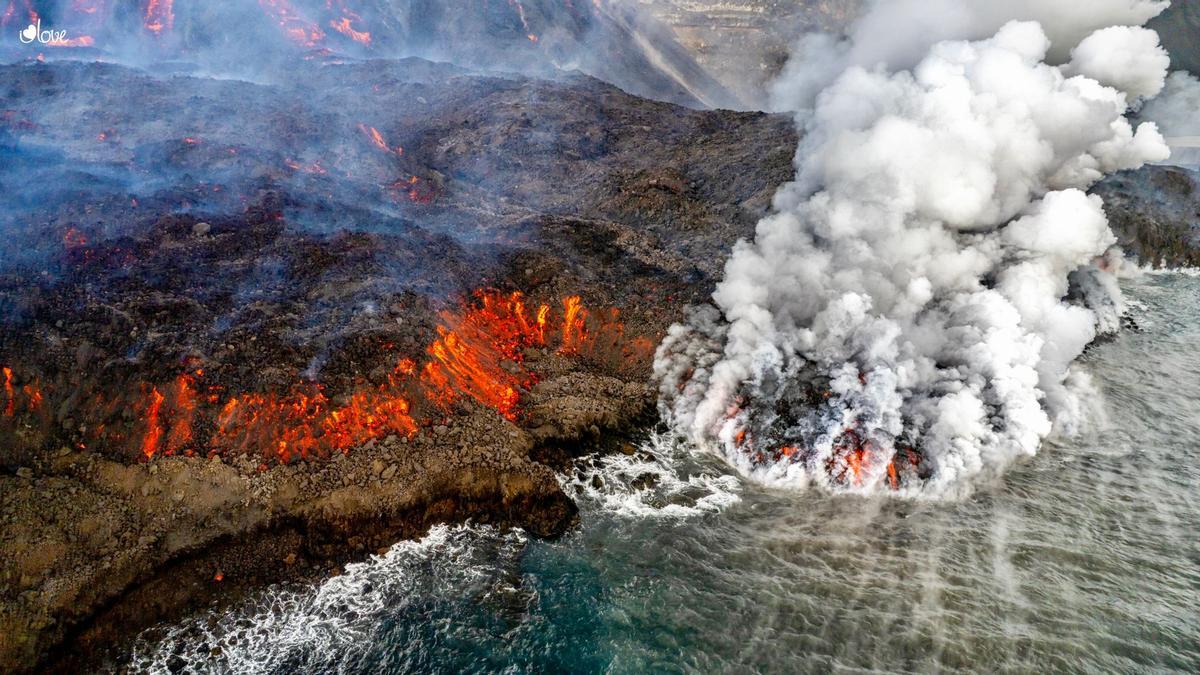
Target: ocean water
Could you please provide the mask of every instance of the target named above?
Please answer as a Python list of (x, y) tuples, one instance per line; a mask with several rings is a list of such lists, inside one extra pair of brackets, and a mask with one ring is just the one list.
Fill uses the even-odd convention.
[(601, 458), (563, 481), (581, 504), (582, 527), (554, 542), (474, 526), (438, 527), (421, 541), (403, 543), (317, 586), (269, 588), (231, 612), (194, 617), (138, 642), (134, 670), (260, 673), (494, 672), (960, 672), (1130, 672), (1200, 672), (1200, 278), (1182, 274), (1154, 274), (1124, 282), (1138, 328), (1091, 347), (1080, 363), (1099, 387), (1096, 421), (1075, 438), (1059, 438), (963, 502), (929, 502), (768, 490), (731, 475), (720, 462), (658, 437), (648, 438), (640, 455)]

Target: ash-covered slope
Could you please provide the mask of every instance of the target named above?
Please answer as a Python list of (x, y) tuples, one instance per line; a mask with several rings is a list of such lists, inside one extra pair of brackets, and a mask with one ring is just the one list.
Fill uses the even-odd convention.
[(787, 60), (793, 43), (798, 36), (811, 31), (838, 32), (859, 14), (864, 3), (860, 0), (636, 0), (648, 12), (673, 28), (679, 42), (689, 49), (699, 63), (734, 93), (745, 108), (766, 109), (768, 85), (779, 74)]
[(626, 2), (563, 2), (559, 0), (526, 0), (510, 3), (472, 1), (455, 3), (408, 0), (387, 3), (380, 13), (393, 15), (387, 24), (400, 27), (394, 38), (415, 54), (480, 68), (507, 68), (548, 77), (554, 68), (576, 69), (616, 85), (630, 93), (689, 106), (734, 107), (739, 102), (678, 43), (668, 27)]

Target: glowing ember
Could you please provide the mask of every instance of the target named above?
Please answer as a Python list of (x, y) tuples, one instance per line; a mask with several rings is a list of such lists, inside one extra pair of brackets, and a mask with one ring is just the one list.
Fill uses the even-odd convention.
[(158, 37), (165, 30), (169, 32), (172, 28), (174, 20), (173, 7), (173, 0), (148, 0), (143, 17), (143, 27)]
[(399, 145), (393, 150), (387, 143), (380, 132), (376, 128), (360, 123), (358, 126), (359, 130), (379, 149), (389, 153), (394, 152), (398, 155), (403, 155), (403, 148)]
[(288, 38), (299, 45), (307, 47), (317, 47), (325, 38), (325, 34), (319, 26), (301, 15), (285, 0), (259, 0), (259, 5), (272, 16)]
[(78, 37), (66, 39), (55, 40), (47, 43), (48, 47), (89, 47), (94, 45), (94, 38), (90, 36), (84, 35)]
[(340, 33), (363, 45), (371, 45), (371, 36), (369, 32), (356, 30), (352, 27), (350, 18), (343, 16), (339, 21), (330, 21), (330, 26), (335, 30)]

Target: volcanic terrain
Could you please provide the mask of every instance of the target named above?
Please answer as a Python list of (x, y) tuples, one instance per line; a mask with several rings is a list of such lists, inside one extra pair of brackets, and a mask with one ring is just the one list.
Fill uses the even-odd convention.
[(789, 119), (752, 113), (700, 112), (634, 97), (582, 75), (567, 83), (473, 75), (449, 66), (411, 61), (308, 64), (298, 86), (285, 88), (96, 64), (60, 63), (4, 66), (0, 182), (11, 203), (2, 218), (12, 236), (0, 283), (3, 308), (0, 525), (0, 664), (9, 671), (50, 655), (65, 665), (183, 608), (271, 579), (311, 576), (440, 522), (467, 518), (522, 526), (543, 536), (559, 533), (572, 522), (574, 507), (550, 469), (591, 448), (631, 449), (623, 439), (653, 417), (654, 401), (646, 382), (651, 352), (663, 330), (715, 283), (725, 251), (766, 211), (775, 188), (790, 177), (795, 136)]
[[(0, 270), (0, 468), (0, 668), (82, 668), (150, 624), (270, 581), (319, 577), (435, 523), (468, 519), (518, 526), (548, 537), (570, 528), (576, 509), (555, 474), (592, 451), (639, 452), (629, 441), (655, 419), (655, 399), (646, 383), (654, 345), (689, 304), (705, 302), (736, 239), (750, 237), (776, 189), (791, 177), (796, 134), (788, 116), (691, 109), (636, 97), (584, 75), (557, 81), (483, 75), (418, 59), (357, 61), (330, 57), (303, 61), (288, 85), (203, 77), (186, 69), (142, 70), (102, 63), (34, 62), (0, 67), (0, 223), (9, 237)], [(1109, 181), (1110, 218), (1147, 261), (1186, 242), (1191, 176), (1155, 169)], [(1175, 183), (1180, 206), (1157, 209), (1171, 240), (1155, 243), (1139, 235), (1146, 180)]]

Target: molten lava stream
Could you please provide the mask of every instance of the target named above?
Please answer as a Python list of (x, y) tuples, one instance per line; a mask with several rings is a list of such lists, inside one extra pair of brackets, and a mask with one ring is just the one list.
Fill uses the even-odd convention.
[(394, 153), (399, 156), (403, 154), (403, 147), (399, 146), (393, 149), (389, 146), (381, 133), (374, 127), (359, 123), (358, 128), (375, 147), (385, 152)]
[(44, 397), (41, 384), (36, 380), (18, 386), (16, 375), (11, 367), (5, 366), (0, 369), (0, 374), (3, 380), (3, 417), (12, 418), (20, 414), (41, 412)]
[(334, 405), (318, 388), (311, 392), (298, 392), (282, 398), (272, 394), (249, 394), (228, 400), (217, 417), (218, 428), (210, 442), (211, 452), (221, 454), (263, 451), (284, 463), (299, 458), (314, 456), (327, 457), (334, 452), (345, 452), (372, 439), (391, 434), (410, 436), (416, 432), (416, 423), (410, 415), (410, 404), (388, 383), (376, 389), (362, 388), (349, 395), (341, 405)]
[(371, 32), (355, 30), (352, 25), (352, 19), (348, 16), (342, 16), (338, 21), (330, 21), (330, 27), (342, 34), (363, 45), (371, 45)]
[[(96, 392), (73, 404), (84, 424), (79, 427), (85, 438), (75, 443), (82, 448), (91, 445), (123, 450), (143, 461), (171, 455), (264, 455), (281, 463), (309, 457), (325, 457), (391, 434), (411, 437), (418, 429), (410, 401), (422, 395), (434, 406), (448, 413), (460, 400), (471, 399), (515, 421), (521, 395), (539, 380), (524, 364), (526, 349), (542, 347), (568, 357), (610, 359), (644, 353), (636, 341), (624, 342), (624, 328), (611, 310), (589, 313), (577, 296), (566, 297), (559, 311), (546, 304), (530, 308), (521, 292), (479, 291), (471, 303), (442, 313), (436, 339), (427, 348), (428, 361), (421, 366), (402, 358), (382, 383), (360, 385), (340, 397), (329, 397), (319, 384), (298, 384), (287, 393), (251, 392), (230, 396), (219, 385), (204, 382), (204, 370), (196, 365), (167, 382), (126, 385), (120, 389), (136, 392), (133, 399)], [(42, 388), (36, 381), (22, 383), (11, 367), (1, 368), (4, 419), (44, 410)]]
[(260, 7), (274, 19), (287, 37), (298, 45), (311, 48), (319, 46), (325, 40), (325, 34), (319, 26), (301, 15), (285, 0), (259, 0)]
[(443, 325), (438, 327), (438, 338), (427, 350), (431, 358), (421, 374), (429, 399), (443, 408), (451, 406), (461, 395), (465, 394), (494, 409), (507, 418), (514, 419), (521, 389), (531, 387), (537, 379), (520, 367), (523, 349), (544, 344), (548, 308), (540, 308), (533, 317), (527, 311), (521, 294), (517, 292), (507, 295), (485, 290), (478, 295), (480, 306), (458, 313), (442, 312)]
[(428, 350), (430, 358), (421, 375), (428, 399), (446, 409), (464, 394), (496, 410), (509, 419), (515, 419), (521, 391), (535, 385), (538, 378), (524, 367), (524, 350), (534, 347), (549, 347), (548, 340), (557, 339), (559, 354), (589, 360), (599, 365), (619, 369), (630, 359), (648, 356), (652, 351), (652, 343), (645, 339), (627, 341), (616, 310), (589, 314), (578, 295), (564, 298), (561, 315), (555, 315), (550, 306), (542, 304), (533, 312), (526, 306), (524, 296), (518, 292), (504, 294), (497, 291), (480, 291), (476, 297), (478, 305), (458, 313), (444, 312), (438, 338)]

